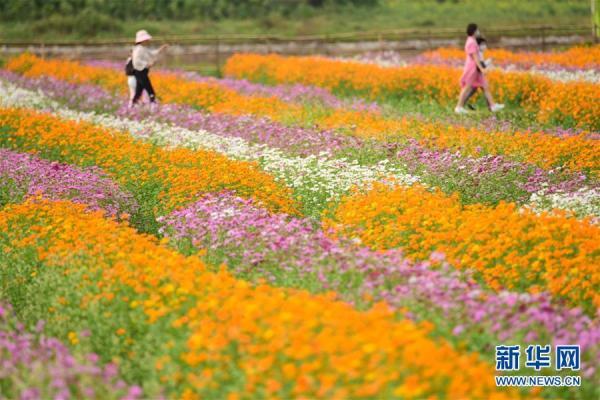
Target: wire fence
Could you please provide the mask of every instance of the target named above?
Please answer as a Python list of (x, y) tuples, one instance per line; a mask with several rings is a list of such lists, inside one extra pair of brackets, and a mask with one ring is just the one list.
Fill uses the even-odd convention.
[[(260, 35), (245, 34), (195, 35), (169, 35), (158, 38), (157, 42), (175, 42), (183, 44), (230, 43), (307, 42), (319, 41), (324, 42), (347, 42), (381, 40), (391, 41), (396, 40), (450, 38), (464, 35), (464, 28), (419, 28), (417, 29), (406, 29), (354, 32), (342, 32), (330, 34), (324, 34), (289, 36), (264, 34)], [(551, 26), (541, 25), (543, 26), (507, 26), (485, 29), (486, 36), (491, 39), (499, 37), (520, 37), (529, 36), (543, 38), (553, 36), (578, 35), (589, 36), (591, 40), (595, 29), (587, 25), (573, 25)], [(49, 41), (44, 39), (25, 41), (0, 39), (0, 46), (88, 46), (123, 45), (132, 43), (132, 37), (122, 38), (84, 40)]]
[[(158, 37), (155, 43), (170, 43), (169, 56), (176, 61), (185, 58), (190, 60), (214, 63), (215, 69), (220, 70), (221, 64), (227, 57), (236, 52), (279, 53), (293, 55), (322, 54), (331, 55), (346, 55), (369, 51), (382, 51), (391, 50), (403, 52), (415, 52), (439, 47), (461, 45), (465, 34), (463, 28), (420, 28), (418, 29), (405, 29), (294, 36), (225, 34), (221, 35), (173, 35)], [(486, 28), (484, 33), (490, 44), (495, 46), (514, 48), (524, 47), (538, 49), (544, 51), (552, 46), (597, 41), (595, 34), (596, 28), (589, 25), (573, 25), (551, 26), (507, 26)], [(29, 51), (42, 56), (57, 56), (73, 58), (122, 58), (132, 44), (132, 38), (121, 38), (73, 41), (48, 41), (41, 38), (33, 41), (20, 41), (0, 40), (0, 49), (3, 53), (12, 54), (23, 51)]]

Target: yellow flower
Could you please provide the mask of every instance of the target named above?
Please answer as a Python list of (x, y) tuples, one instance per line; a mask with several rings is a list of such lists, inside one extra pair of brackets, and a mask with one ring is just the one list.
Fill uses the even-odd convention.
[(75, 345), (79, 343), (79, 341), (78, 337), (76, 333), (72, 331), (71, 330), (68, 334), (68, 339), (71, 343), (71, 344)]

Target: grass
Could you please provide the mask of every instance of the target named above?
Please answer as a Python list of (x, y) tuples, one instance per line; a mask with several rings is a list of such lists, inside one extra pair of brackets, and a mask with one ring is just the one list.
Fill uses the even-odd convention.
[[(200, 63), (180, 63), (175, 65), (176, 67), (186, 71), (192, 71), (200, 74), (204, 76), (211, 77), (222, 78), (222, 68), (218, 69), (215, 62), (202, 62)], [(223, 62), (220, 63), (223, 64)]]
[(441, 104), (433, 100), (426, 101), (408, 98), (387, 98), (380, 101), (384, 108), (384, 114), (391, 118), (400, 118), (408, 116), (415, 116), (427, 121), (436, 122), (456, 123), (457, 125), (472, 126), (478, 126), (494, 115), (501, 121), (512, 131), (525, 130), (531, 128), (550, 129), (556, 126), (550, 123), (545, 124), (541, 124), (536, 121), (535, 114), (527, 111), (521, 107), (514, 104), (505, 104), (505, 109), (495, 115), (488, 110), (487, 105), (482, 95), (478, 95), (477, 99), (469, 101), (476, 109), (464, 115), (459, 115), (455, 114), (454, 109), (455, 103), (445, 104)]
[(273, 14), (251, 19), (227, 19), (219, 20), (193, 19), (181, 21), (163, 20), (147, 20), (123, 21), (92, 13), (86, 16), (52, 15), (37, 21), (7, 21), (0, 23), (0, 38), (25, 41), (41, 38), (48, 40), (79, 40), (89, 38), (131, 38), (138, 29), (147, 29), (158, 37), (166, 35), (201, 34), (209, 35), (224, 34), (269, 34), (287, 36), (322, 34), (356, 31), (372, 31), (407, 28), (463, 28), (468, 23), (474, 21), (485, 27), (516, 25), (524, 26), (539, 24), (549, 25), (566, 24), (591, 25), (590, 1), (586, 0), (460, 0), (381, 0), (379, 6), (371, 8), (349, 6), (314, 9), (303, 7), (289, 17)]

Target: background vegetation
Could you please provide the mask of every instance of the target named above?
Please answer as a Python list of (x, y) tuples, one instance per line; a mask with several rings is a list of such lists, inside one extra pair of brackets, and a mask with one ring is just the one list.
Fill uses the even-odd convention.
[(488, 26), (539, 24), (591, 24), (590, 0), (338, 0), (91, 0), (0, 0), (0, 39), (27, 40), (42, 36), (46, 39), (70, 39), (130, 37), (137, 29), (144, 28), (157, 35), (192, 34), (269, 33), (287, 36), (355, 31), (410, 28), (415, 27), (461, 27), (472, 20)]

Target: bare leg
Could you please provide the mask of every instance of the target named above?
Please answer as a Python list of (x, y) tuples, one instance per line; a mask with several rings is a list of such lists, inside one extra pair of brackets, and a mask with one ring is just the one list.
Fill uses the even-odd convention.
[(131, 86), (129, 86), (129, 104), (128, 102), (129, 107), (132, 107), (133, 105), (133, 99), (135, 95), (135, 88), (134, 88)]
[[(470, 99), (475, 95), (478, 89), (479, 88), (473, 87), (471, 87), (465, 98), (464, 102), (465, 106), (469, 107), (468, 102), (469, 104)], [(473, 108), (472, 105), (471, 108)]]
[(457, 107), (464, 107), (464, 104), (469, 93), (471, 89), (469, 86), (465, 86), (461, 91), (459, 97), (457, 105)]
[(494, 105), (495, 104), (493, 98), (489, 89), (487, 86), (484, 86), (483, 88), (486, 99), (488, 103), (488, 107), (491, 109)]

